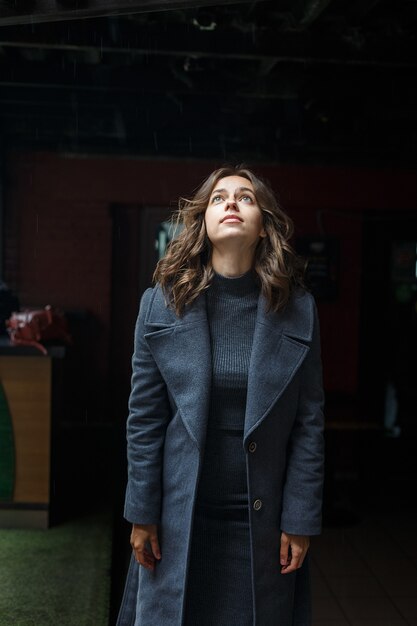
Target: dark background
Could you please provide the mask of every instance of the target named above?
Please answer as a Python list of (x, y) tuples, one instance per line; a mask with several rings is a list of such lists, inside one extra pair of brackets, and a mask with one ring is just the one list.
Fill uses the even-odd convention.
[[(416, 38), (417, 4), (414, 0), (283, 0), (207, 5), (202, 1), (122, 3), (20, 0), (0, 3), (0, 246), (1, 276), (18, 297), (22, 307), (56, 305), (67, 313), (75, 340), (66, 360), (65, 397), (58, 426), (60, 468), (57, 494), (62, 518), (77, 506), (90, 506), (99, 501), (110, 502), (120, 520), (125, 476), (124, 437), (133, 328), (141, 292), (149, 285), (156, 260), (155, 239), (160, 223), (176, 208), (178, 196), (189, 195), (214, 168), (226, 163), (244, 162), (269, 179), (295, 224), (294, 247), (311, 258), (309, 275), (320, 313), (326, 397), (326, 437), (328, 449), (325, 512), (326, 524), (354, 523), (372, 497), (391, 489), (404, 496), (416, 487), (416, 360), (417, 124)], [(123, 580), (124, 556), (120, 556), (128, 528), (115, 524), (115, 573)], [(120, 583), (114, 588), (114, 606), (120, 596)]]

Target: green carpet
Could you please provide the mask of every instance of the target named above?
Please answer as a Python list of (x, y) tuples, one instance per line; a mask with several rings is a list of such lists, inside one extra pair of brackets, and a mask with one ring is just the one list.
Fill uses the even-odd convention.
[(99, 513), (84, 516), (73, 521), (45, 530), (0, 530), (0, 626), (107, 626), (109, 607), (112, 528), (112, 516), (108, 513)]

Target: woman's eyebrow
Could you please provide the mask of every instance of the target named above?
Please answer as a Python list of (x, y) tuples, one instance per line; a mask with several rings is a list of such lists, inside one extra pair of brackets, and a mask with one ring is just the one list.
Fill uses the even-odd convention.
[[(253, 194), (254, 194), (254, 191), (252, 189), (245, 187), (240, 187), (236, 189), (236, 193), (239, 193), (243, 191), (249, 192)], [(226, 192), (226, 194), (228, 190), (224, 188), (220, 188), (222, 189), (216, 189), (212, 192), (211, 196), (212, 195), (216, 193), (222, 193)]]
[(241, 192), (244, 191), (252, 193), (254, 196), (254, 191), (252, 189), (245, 187), (239, 187), (237, 190), (237, 192)]

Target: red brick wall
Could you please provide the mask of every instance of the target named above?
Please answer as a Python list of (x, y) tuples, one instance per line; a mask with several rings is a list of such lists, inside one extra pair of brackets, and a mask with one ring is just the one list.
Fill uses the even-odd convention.
[[(92, 312), (101, 325), (97, 364), (102, 376), (106, 377), (110, 308), (111, 230), (109, 207), (113, 202), (175, 207), (179, 195), (188, 195), (217, 164), (211, 162), (195, 161), (148, 160), (129, 158), (62, 155), (51, 153), (15, 153), (8, 154), (8, 173), (6, 181), (6, 225), (5, 278), (17, 292), (23, 306), (51, 304), (72, 309), (86, 309)], [(298, 236), (319, 234), (317, 211), (323, 211), (321, 218), (326, 235), (339, 237), (341, 244), (340, 298), (336, 302), (320, 304), (326, 388), (330, 390), (354, 392), (357, 385), (357, 375), (361, 256), (361, 223), (358, 217), (363, 210), (408, 209), (416, 206), (415, 172), (404, 171), (272, 165), (255, 168), (267, 177), (279, 193), (283, 205), (294, 219)]]

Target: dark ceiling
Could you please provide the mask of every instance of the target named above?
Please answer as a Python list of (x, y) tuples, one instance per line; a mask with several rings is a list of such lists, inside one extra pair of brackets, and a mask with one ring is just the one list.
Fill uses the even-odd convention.
[[(62, 0), (55, 16), (44, 17), (36, 12), (36, 0), (13, 0), (5, 13), (3, 0), (0, 9), (0, 136), (3, 146), (86, 152), (109, 152), (193, 158), (204, 157), (227, 160), (415, 166), (417, 159), (417, 36), (417, 1), (409, 0), (281, 0), (157, 10), (126, 14), (126, 6), (119, 15), (68, 20), (64, 10), (74, 8), (76, 0)], [(79, 0), (77, 5), (88, 14), (89, 0)], [(100, 13), (97, 0), (92, 14)], [(117, 11), (117, 0), (112, 2), (112, 11)], [(31, 20), (32, 24), (17, 23)]]

